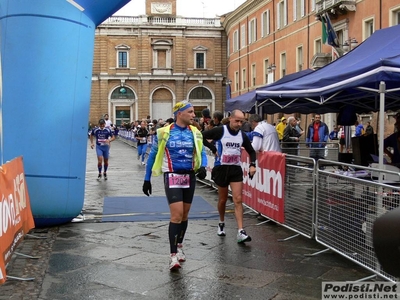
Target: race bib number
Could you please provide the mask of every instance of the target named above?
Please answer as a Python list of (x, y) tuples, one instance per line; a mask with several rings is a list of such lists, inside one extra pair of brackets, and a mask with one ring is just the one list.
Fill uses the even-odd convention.
[(170, 173), (168, 176), (169, 187), (172, 188), (189, 188), (190, 186), (190, 175), (188, 174), (181, 174)]
[(108, 140), (104, 139), (98, 139), (98, 141), (101, 146), (108, 145), (106, 142)]
[(240, 156), (238, 155), (223, 155), (222, 158), (222, 163), (229, 164), (238, 164), (240, 161)]

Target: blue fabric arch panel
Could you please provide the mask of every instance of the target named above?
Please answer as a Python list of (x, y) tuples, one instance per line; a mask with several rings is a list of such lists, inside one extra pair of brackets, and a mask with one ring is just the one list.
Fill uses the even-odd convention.
[[(89, 18), (91, 14), (80, 7), (64, 0), (52, 0), (42, 1), (26, 0), (12, 1), (0, 0), (2, 87), (1, 104), (3, 121), (1, 128), (2, 139), (1, 158), (6, 161), (22, 155), (24, 160), (24, 166), (34, 219), (37, 227), (60, 224), (69, 221), (79, 214), (83, 206), (85, 179), (87, 136), (87, 125), (89, 113), (93, 56), (95, 22)], [(111, 5), (99, 5), (91, 7), (102, 12), (93, 15), (105, 16), (112, 14), (118, 6), (115, 2)], [(116, 1), (121, 6), (127, 1)]]

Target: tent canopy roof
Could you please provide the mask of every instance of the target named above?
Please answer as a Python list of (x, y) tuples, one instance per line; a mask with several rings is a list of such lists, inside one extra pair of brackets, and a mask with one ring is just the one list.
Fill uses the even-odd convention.
[(386, 99), (385, 110), (395, 110), (400, 109), (400, 25), (391, 27), (376, 31), (375, 33), (356, 48), (338, 59), (320, 69), (301, 77), (284, 83), (265, 86), (256, 90), (256, 98), (258, 105), (262, 105), (265, 112), (270, 113), (282, 112), (289, 113), (295, 112), (304, 113), (314, 112), (318, 113), (339, 112), (342, 107), (349, 104), (355, 107), (357, 114), (379, 110), (379, 85), (382, 80), (386, 85)]

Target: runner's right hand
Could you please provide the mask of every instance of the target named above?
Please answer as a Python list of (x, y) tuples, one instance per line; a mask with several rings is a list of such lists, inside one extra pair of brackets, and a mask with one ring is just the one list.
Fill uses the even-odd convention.
[(146, 181), (145, 179), (142, 189), (145, 195), (150, 196), (152, 193), (152, 186), (150, 181)]

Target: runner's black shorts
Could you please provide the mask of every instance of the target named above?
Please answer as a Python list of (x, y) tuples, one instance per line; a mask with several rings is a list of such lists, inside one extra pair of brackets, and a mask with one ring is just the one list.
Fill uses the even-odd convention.
[(196, 177), (194, 172), (192, 171), (189, 171), (185, 172), (179, 172), (179, 174), (188, 174), (189, 177), (188, 186), (187, 188), (171, 187), (168, 178), (169, 178), (169, 174), (173, 174), (169, 172), (164, 173), (164, 186), (167, 199), (169, 204), (170, 204), (183, 201), (185, 203), (191, 204), (192, 203), (195, 190), (196, 181)]
[(226, 187), (232, 182), (242, 182), (243, 180), (243, 171), (241, 166), (231, 165), (218, 165), (220, 166), (215, 166), (212, 171), (212, 179), (218, 186), (222, 187)]

